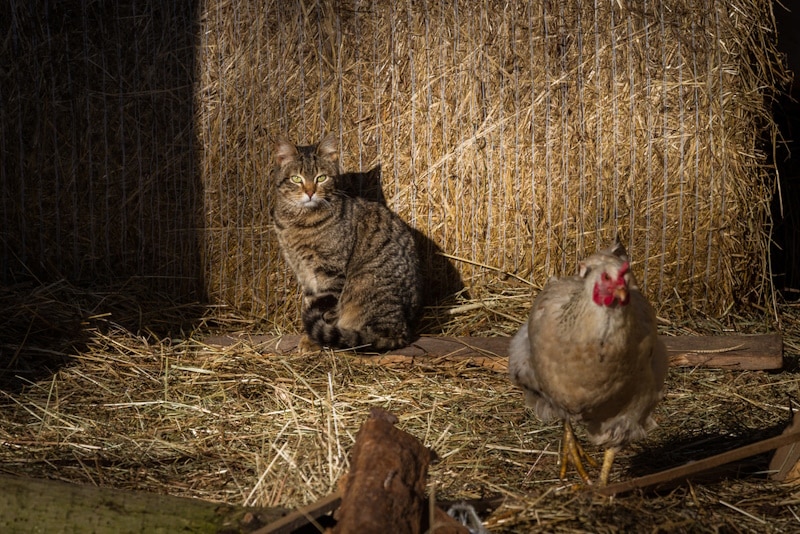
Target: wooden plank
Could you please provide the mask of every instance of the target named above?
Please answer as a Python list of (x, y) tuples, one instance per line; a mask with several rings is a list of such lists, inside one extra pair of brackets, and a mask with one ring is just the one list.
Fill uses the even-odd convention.
[(653, 474), (609, 485), (598, 489), (598, 493), (609, 496), (630, 491), (634, 489), (651, 487), (688, 479), (695, 475), (728, 463), (734, 462), (800, 441), (800, 432), (789, 432), (697, 461), (693, 461), (683, 465)]
[[(715, 336), (660, 336), (666, 345), (671, 366), (700, 367), (747, 370), (765, 370), (780, 369), (783, 364), (783, 344), (780, 334), (744, 335), (731, 335)], [(423, 336), (407, 347), (382, 354), (361, 353), (372, 363), (387, 365), (405, 365), (414, 364), (435, 365), (465, 363), (480, 366), (499, 372), (506, 372), (509, 337), (469, 337)], [(300, 339), (298, 335), (275, 336), (238, 334), (205, 338), (204, 342), (211, 346), (228, 347), (238, 343), (244, 343), (265, 354), (283, 354), (296, 350)]]
[(783, 345), (782, 338), (778, 333), (758, 335), (687, 336), (661, 336), (666, 345), (670, 359), (670, 364), (674, 366), (696, 366), (745, 370), (757, 370), (780, 369), (783, 364)]
[(374, 359), (377, 363), (385, 365), (405, 365), (412, 364), (437, 365), (459, 363), (467, 363), (503, 373), (507, 372), (508, 346), (510, 341), (510, 337), (421, 337), (410, 346), (383, 354), (377, 355)]
[[(800, 483), (800, 443), (793, 442), (777, 449), (769, 465), (770, 478), (776, 481), (794, 484)], [(792, 424), (784, 431), (784, 434), (793, 433), (800, 433), (800, 411), (794, 415)]]
[(187, 533), (252, 532), (261, 526), (273, 522), (284, 514), (286, 510), (234, 506), (194, 499), (145, 492), (67, 483), (56, 481), (0, 475), (0, 532), (91, 532), (100, 534), (178, 532)]

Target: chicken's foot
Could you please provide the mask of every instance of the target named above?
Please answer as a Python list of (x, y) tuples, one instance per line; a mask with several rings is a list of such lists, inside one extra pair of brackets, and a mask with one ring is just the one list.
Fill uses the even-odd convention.
[(603, 463), (602, 465), (598, 483), (599, 487), (603, 487), (607, 485), (609, 476), (613, 462), (615, 458), (618, 448), (614, 447), (610, 447), (605, 450)]
[(597, 467), (597, 462), (586, 453), (576, 438), (569, 422), (565, 419), (562, 447), (560, 458), (560, 471), (559, 476), (563, 481), (566, 477), (566, 473), (568, 464), (572, 463), (585, 484), (591, 485), (591, 480), (583, 464), (584, 462), (588, 463), (591, 467)]

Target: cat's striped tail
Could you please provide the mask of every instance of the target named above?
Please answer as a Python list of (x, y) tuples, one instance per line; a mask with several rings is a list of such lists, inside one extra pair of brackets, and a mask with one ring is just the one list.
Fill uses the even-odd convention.
[(407, 330), (401, 333), (393, 332), (367, 325), (359, 330), (340, 327), (335, 297), (327, 295), (315, 299), (303, 310), (302, 317), (303, 325), (308, 336), (312, 341), (320, 345), (338, 349), (353, 348), (369, 348), (379, 351), (391, 350), (408, 345), (410, 336)]

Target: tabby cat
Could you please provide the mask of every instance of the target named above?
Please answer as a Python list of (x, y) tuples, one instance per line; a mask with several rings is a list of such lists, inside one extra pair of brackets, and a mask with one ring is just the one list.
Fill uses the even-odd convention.
[(302, 321), (306, 333), (301, 344), (303, 350), (315, 349), (319, 345), (337, 348), (370, 347), (381, 352), (410, 344), (421, 300), (419, 262), (411, 230), (398, 216), (382, 204), (346, 194), (338, 162), (338, 145), (333, 135), (327, 135), (315, 146), (297, 146), (283, 139), (277, 142), (274, 151), (275, 167), (273, 177), (274, 204), (272, 218), (280, 246), (303, 291)]

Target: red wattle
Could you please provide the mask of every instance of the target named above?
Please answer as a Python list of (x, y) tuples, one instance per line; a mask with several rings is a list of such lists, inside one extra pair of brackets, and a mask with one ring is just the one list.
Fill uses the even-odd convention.
[(593, 294), (592, 298), (595, 303), (600, 306), (610, 306), (613, 302), (614, 298), (613, 293), (606, 291), (599, 286), (596, 282), (593, 289)]
[(619, 298), (618, 299), (615, 287), (626, 287), (623, 279), (622, 284), (616, 285), (610, 283), (606, 284), (594, 283), (592, 299), (596, 305), (608, 307), (611, 306), (617, 301), (622, 307), (629, 303), (629, 292), (625, 291), (623, 297)]

